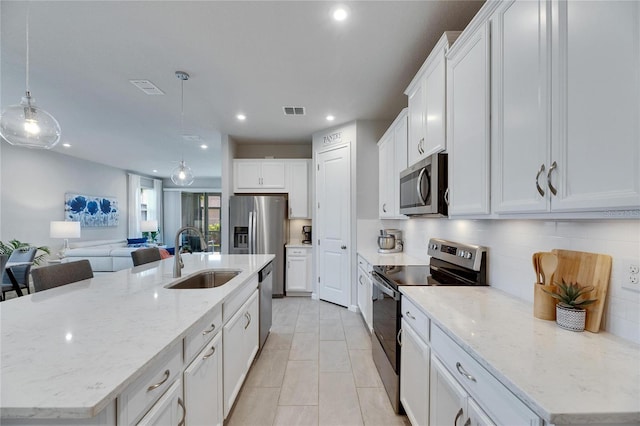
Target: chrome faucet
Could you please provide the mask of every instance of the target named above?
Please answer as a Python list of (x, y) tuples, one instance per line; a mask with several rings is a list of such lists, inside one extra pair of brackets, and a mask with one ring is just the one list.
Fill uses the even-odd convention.
[(186, 230), (192, 230), (196, 232), (200, 238), (202, 247), (204, 251), (207, 251), (207, 244), (204, 236), (200, 230), (192, 226), (182, 226), (177, 232), (175, 239), (175, 246), (174, 265), (173, 278), (181, 277), (181, 269), (185, 266), (181, 258), (179, 247), (179, 243), (180, 235)]

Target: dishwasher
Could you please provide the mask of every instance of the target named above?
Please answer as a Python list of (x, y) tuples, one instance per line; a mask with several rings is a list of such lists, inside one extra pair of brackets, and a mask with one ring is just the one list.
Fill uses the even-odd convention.
[(273, 263), (271, 262), (259, 271), (259, 315), (259, 350), (261, 350), (269, 334), (272, 323), (272, 306), (273, 276), (272, 272), (273, 267)]

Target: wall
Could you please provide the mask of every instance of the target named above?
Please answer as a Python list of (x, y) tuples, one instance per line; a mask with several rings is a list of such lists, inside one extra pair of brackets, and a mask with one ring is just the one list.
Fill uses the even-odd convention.
[(62, 247), (62, 240), (49, 238), (49, 223), (54, 220), (64, 220), (64, 196), (67, 191), (89, 195), (103, 195), (117, 198), (120, 211), (119, 225), (115, 227), (101, 228), (83, 228), (80, 240), (125, 239), (127, 231), (127, 176), (125, 171), (96, 163), (79, 159), (51, 151), (16, 148), (3, 141), (1, 150), (0, 167), (1, 185), (0, 190), (1, 208), (0, 236), (3, 242), (14, 238), (37, 245), (46, 245), (55, 250)]
[(585, 220), (563, 221), (527, 220), (457, 220), (416, 218), (402, 221), (378, 221), (369, 225), (370, 235), (361, 235), (360, 243), (370, 247), (376, 244), (376, 232), (379, 227), (396, 227), (404, 230), (405, 252), (416, 257), (426, 258), (428, 237), (438, 237), (461, 242), (483, 245), (488, 247), (489, 282), (491, 286), (532, 303), (534, 275), (531, 260), (532, 253), (556, 248), (607, 254), (613, 257), (612, 271), (604, 319), (604, 329), (623, 338), (640, 343), (640, 285), (637, 292), (621, 287), (628, 276), (628, 263), (640, 264), (640, 220)]
[(310, 142), (307, 143), (289, 144), (253, 144), (237, 143), (235, 150), (235, 158), (267, 158), (271, 157), (276, 158), (312, 158), (312, 146)]

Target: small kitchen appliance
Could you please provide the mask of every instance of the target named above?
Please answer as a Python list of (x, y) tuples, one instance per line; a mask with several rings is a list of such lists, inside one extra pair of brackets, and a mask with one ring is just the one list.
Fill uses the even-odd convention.
[(430, 265), (378, 265), (373, 267), (372, 276), (373, 323), (372, 344), (372, 356), (394, 410), (399, 414), (403, 411), (399, 397), (401, 360), (401, 347), (398, 339), (402, 318), (400, 286), (480, 286), (487, 285), (486, 276), (486, 247), (458, 243), (432, 238), (428, 244), (428, 254), (430, 258)]
[(443, 217), (448, 215), (448, 166), (446, 153), (438, 153), (429, 156), (401, 172), (399, 189), (400, 193), (400, 213), (409, 216), (424, 216)]
[(310, 226), (302, 226), (302, 233), (303, 237), (302, 242), (304, 244), (311, 244), (312, 242), (312, 227)]
[(378, 252), (383, 254), (388, 253), (398, 253), (403, 251), (402, 231), (397, 229), (384, 229), (380, 231), (380, 235), (378, 238)]

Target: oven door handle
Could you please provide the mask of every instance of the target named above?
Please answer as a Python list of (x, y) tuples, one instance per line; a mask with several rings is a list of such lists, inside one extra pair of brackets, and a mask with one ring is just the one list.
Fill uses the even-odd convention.
[(400, 297), (400, 293), (393, 289), (388, 286), (385, 282), (381, 281), (378, 274), (374, 272), (373, 275), (373, 284), (382, 292), (392, 298), (398, 301)]

